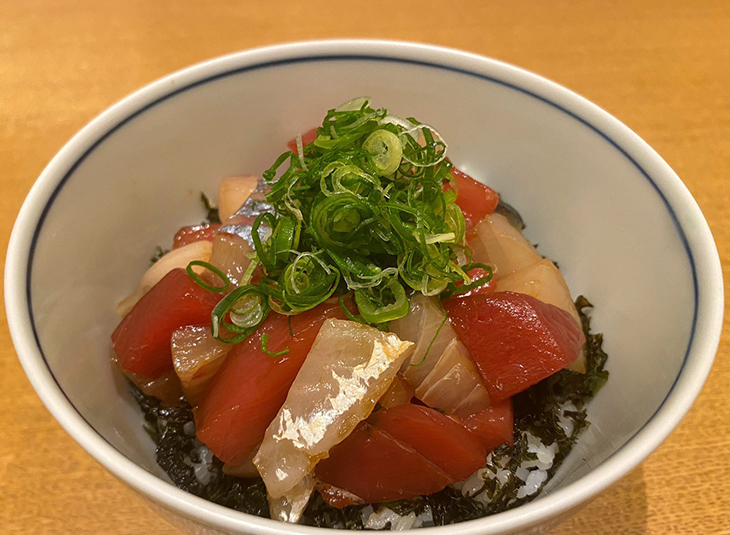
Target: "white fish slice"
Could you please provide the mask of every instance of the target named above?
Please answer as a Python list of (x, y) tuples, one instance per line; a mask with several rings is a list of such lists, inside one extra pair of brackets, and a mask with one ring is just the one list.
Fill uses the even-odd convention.
[(401, 341), (394, 333), (388, 333), (351, 321), (330, 319), (325, 322), (291, 388), (284, 404), (267, 430), (259, 451), (254, 460), (272, 499), (281, 498), (297, 485), (312, 471), (319, 460), (327, 457), (330, 449), (346, 438), (360, 421), (368, 417), (378, 400), (388, 388), (403, 362), (409, 356), (414, 343)]

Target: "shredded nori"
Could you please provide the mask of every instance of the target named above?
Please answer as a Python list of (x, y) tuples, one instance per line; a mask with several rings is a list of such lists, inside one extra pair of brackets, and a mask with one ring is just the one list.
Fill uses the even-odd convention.
[(206, 211), (206, 218), (203, 223), (206, 224), (221, 224), (221, 221), (218, 207), (216, 207), (208, 196), (203, 192), (201, 192), (201, 200)]
[(212, 463), (208, 468), (210, 479), (204, 486), (195, 475), (194, 464), (200, 462), (200, 448), (202, 444), (195, 438), (192, 408), (186, 404), (178, 406), (165, 406), (156, 398), (145, 395), (130, 383), (130, 389), (145, 417), (145, 429), (157, 446), (156, 451), (157, 462), (177, 487), (215, 503), (243, 512), (263, 517), (269, 517), (268, 501), (264, 483), (260, 478), (248, 479), (233, 477), (222, 472), (223, 462), (214, 457)]
[[(603, 334), (590, 334), (590, 318), (584, 311), (592, 305), (581, 295), (576, 302), (586, 340), (587, 373), (582, 374), (568, 370), (562, 370), (513, 398), (515, 413), (514, 446), (502, 445), (493, 452), (492, 457), (496, 462), (504, 462), (504, 468), (511, 473), (508, 483), (498, 484), (496, 479), (485, 480), (485, 490), (491, 501), (487, 506), (451, 487), (431, 495), (373, 506), (376, 512), (386, 506), (399, 514), (421, 514), (429, 507), (435, 525), (445, 525), (480, 518), (516, 507), (535, 498), (539, 493), (518, 499), (517, 492), (524, 482), (514, 474), (521, 463), (536, 458), (528, 449), (527, 432), (537, 436), (545, 445), (558, 444), (558, 450), (548, 474), (548, 482), (570, 451), (582, 430), (589, 425), (586, 415), (586, 405), (606, 382), (609, 373), (604, 369), (607, 356), (602, 349)], [(223, 463), (214, 457), (209, 469), (210, 481), (204, 485), (196, 478), (193, 463), (200, 463), (199, 452), (202, 445), (195, 436), (192, 410), (189, 405), (165, 406), (155, 398), (146, 396), (132, 385), (131, 390), (145, 417), (145, 429), (156, 444), (157, 461), (176, 486), (212, 502), (243, 512), (269, 518), (266, 490), (261, 478), (247, 479), (233, 477), (222, 472)], [(363, 531), (362, 510), (368, 505), (352, 506), (339, 510), (327, 504), (316, 492), (302, 518), (306, 525)], [(576, 411), (566, 411), (562, 414), (573, 421), (573, 432), (567, 436), (560, 424), (560, 406), (570, 402), (576, 407)]]
[(165, 255), (169, 252), (170, 252), (169, 249), (164, 249), (160, 246), (157, 246), (154, 253), (153, 254), (150, 259), (150, 261), (151, 265), (156, 263), (158, 261)]

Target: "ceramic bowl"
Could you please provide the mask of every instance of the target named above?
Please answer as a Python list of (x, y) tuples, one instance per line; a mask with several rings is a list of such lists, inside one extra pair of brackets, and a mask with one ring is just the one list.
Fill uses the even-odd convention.
[(155, 463), (153, 444), (142, 429), (141, 415), (109, 363), (110, 334), (118, 321), (113, 306), (134, 288), (157, 244), (168, 245), (177, 228), (202, 220), (199, 191), (215, 192), (219, 179), (230, 174), (262, 173), (295, 134), (318, 124), (326, 110), (359, 95), (371, 95), (375, 104), (400, 115), (415, 116), (438, 128), (450, 145), (450, 158), (467, 173), (490, 184), (525, 216), (527, 237), (560, 266), (574, 294), (585, 294), (595, 305), (593, 328), (604, 333), (611, 379), (589, 407), (590, 426), (545, 493), (532, 503), (484, 519), (428, 530), (432, 535), (537, 533), (547, 529), (633, 469), (665, 439), (694, 402), (711, 367), (718, 343), (723, 315), (723, 290), (719, 258), (705, 219), (685, 186), (659, 155), (622, 123), (586, 100), (553, 82), (504, 63), (459, 51), (415, 44), (357, 40), (289, 44), (232, 54), (182, 70), (141, 89), (101, 114), (64, 146), (37, 180), (20, 212), (9, 246), (5, 283), (7, 313), (15, 347), (30, 381), (52, 414), (83, 448), (173, 523), (192, 533), (323, 534), (323, 529), (287, 525), (243, 514), (197, 498), (174, 487)]

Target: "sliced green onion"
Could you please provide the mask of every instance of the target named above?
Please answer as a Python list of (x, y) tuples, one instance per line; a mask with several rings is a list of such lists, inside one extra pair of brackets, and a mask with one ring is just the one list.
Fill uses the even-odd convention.
[(323, 302), (333, 294), (340, 280), (340, 272), (320, 259), (316, 253), (300, 253), (294, 261), (288, 265), (278, 281), (282, 291), (282, 300), (292, 311), (301, 312), (312, 308)]
[(393, 133), (384, 129), (379, 129), (370, 134), (363, 144), (363, 148), (371, 154), (372, 160), (379, 176), (390, 176), (400, 167), (403, 156), (403, 148), (400, 139)]
[(259, 232), (259, 230), (262, 224), (267, 224), (272, 230), (275, 226), (275, 218), (273, 214), (266, 212), (257, 216), (252, 227), (251, 237), (254, 244), (255, 251), (259, 260), (267, 270), (271, 271), (275, 270), (276, 259), (269, 256), (262, 242)]
[(454, 296), (460, 295), (471, 291), (487, 284), (493, 279), (493, 270), (491, 266), (481, 263), (472, 263), (463, 267), (463, 271), (466, 272), (475, 268), (481, 268), (487, 271), (487, 275), (468, 282), (468, 277), (465, 272), (465, 284), (458, 286), (452, 283), (447, 288), (441, 295), (443, 299)]
[(346, 306), (343, 297), (343, 293), (338, 296), (338, 302), (341, 309), (347, 318), (348, 320), (356, 322), (363, 324), (367, 323), (360, 317), (353, 314)]
[(292, 251), (298, 249), (301, 229), (301, 221), (289, 216), (280, 217), (270, 239), (271, 249), (270, 253), (275, 262), (286, 262)]
[[(212, 311), (211, 322), (211, 330), (213, 337), (220, 341), (231, 344), (239, 343), (249, 336), (267, 317), (270, 309), (267, 296), (262, 290), (260, 286), (243, 286), (236, 289), (221, 300)], [(231, 313), (231, 323), (225, 318)]]
[(358, 97), (340, 105), (334, 111), (338, 112), (359, 111), (369, 106), (370, 102), (370, 97)]
[(244, 273), (241, 278), (239, 286), (243, 286), (249, 284), (252, 278), (256, 268), (258, 267), (259, 263), (258, 258), (254, 251), (250, 256), (251, 260)]
[[(250, 282), (259, 261), (266, 274), (255, 286), (242, 286), (222, 300), (211, 321), (215, 336), (229, 343), (243, 340), (262, 323), (270, 312), (291, 316), (311, 309), (337, 293), (346, 318), (385, 328), (388, 322), (408, 314), (407, 286), (426, 295), (461, 293), (485, 283), (486, 276), (474, 281), (464, 271), (472, 266), (470, 250), (465, 246), (465, 221), (456, 199), (446, 142), (435, 129), (414, 119), (391, 116), (383, 109), (372, 109), (369, 98), (361, 97), (328, 111), (313, 142), (305, 147), (300, 135), (296, 137), (297, 152), (284, 152), (263, 175), (271, 189), (265, 197), (274, 209), (255, 218), (252, 232), (255, 254), (242, 279), (243, 285)], [(342, 293), (352, 290), (359, 316), (344, 308)], [(451, 179), (452, 189), (444, 192), (444, 184)], [(466, 286), (456, 287), (462, 280)]]
[(291, 351), (288, 348), (277, 352), (272, 352), (268, 349), (269, 335), (265, 333), (261, 335), (261, 349), (264, 354), (273, 358), (277, 358), (286, 355)]
[(409, 313), (409, 302), (403, 287), (396, 278), (391, 278), (384, 284), (378, 287), (358, 290), (355, 291), (355, 300), (359, 311), (363, 318), (370, 323), (376, 324), (387, 322), (404, 317)]
[[(229, 278), (219, 269), (208, 262), (200, 261), (191, 261), (186, 268), (187, 273), (193, 280), (198, 285), (209, 291), (217, 293), (225, 292), (229, 287), (231, 283)], [(216, 286), (209, 284), (200, 277), (192, 268), (196, 266), (202, 267), (211, 272), (219, 278), (223, 284), (222, 286)]]

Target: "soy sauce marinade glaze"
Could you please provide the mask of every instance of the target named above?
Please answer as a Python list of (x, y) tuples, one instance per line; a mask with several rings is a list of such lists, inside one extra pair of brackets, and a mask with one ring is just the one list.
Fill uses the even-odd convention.
[[(492, 191), (455, 169), (446, 157), (446, 143), (432, 127), (371, 108), (368, 99), (357, 99), (331, 111), (306, 145), (300, 135), (254, 188), (259, 194), (256, 210), (248, 202), (221, 225), (192, 230), (193, 241), (232, 232), (247, 240), (233, 255), (244, 258), (237, 272), (204, 259), (191, 262), (187, 270), (202, 306), (214, 306), (213, 294), (219, 292), (208, 335), (201, 326), (189, 326), (220, 354), (218, 366), (227, 360), (221, 347), (255, 347), (266, 370), (274, 359), (308, 358), (295, 382), (308, 397), (307, 377), (317, 377), (317, 358), (327, 363), (316, 343), (308, 355), (294, 341), (303, 320), (288, 320), (292, 347), (266, 334), (282, 317), (336, 308), (345, 320), (322, 328), (317, 340), (355, 331), (405, 349), (409, 344), (384, 331), (414, 339), (413, 322), (423, 315), (414, 353), (392, 361), (393, 375), (369, 387), (377, 406), (362, 409), (361, 424), (343, 432), (311, 482), (294, 518), (286, 517), (277, 503), (292, 503), (281, 481), (267, 479), (266, 470), (279, 469), (263, 452), (287, 451), (272, 422), (257, 455), (252, 441), (244, 437), (238, 450), (217, 430), (204, 394), (205, 383), (197, 380), (193, 399), (189, 371), (166, 371), (170, 365), (157, 353), (146, 360), (124, 345), (134, 341), (134, 319), (123, 321), (113, 337), (120, 367), (140, 386), (182, 380), (182, 388), (197, 407), (196, 419), (185, 398), (167, 405), (133, 387), (133, 393), (145, 414), (146, 428), (157, 445), (157, 461), (178, 487), (214, 502), (252, 514), (325, 527), (353, 529), (395, 529), (452, 523), (494, 514), (533, 499), (553, 475), (587, 424), (586, 405), (607, 379), (600, 335), (591, 335), (585, 309), (591, 306), (582, 296), (574, 304), (556, 265), (541, 257), (522, 236), (523, 218)], [(550, 333), (550, 323), (567, 333), (554, 357), (527, 356), (515, 363), (514, 355), (485, 355), (481, 348), (496, 344), (473, 335), (472, 308), (498, 314), (504, 306), (534, 310)], [(401, 494), (400, 477), (391, 491), (372, 491), (372, 482), (361, 482), (356, 461), (345, 452), (361, 451), (377, 464), (363, 448), (378, 437), (386, 447), (404, 443), (431, 473), (430, 492), (408, 490), (413, 498), (383, 503)], [(422, 425), (448, 426), (464, 443), (460, 468), (421, 449), (399, 425), (414, 425), (421, 417)], [(137, 299), (147, 314), (155, 305), (142, 285), (125, 303), (125, 312), (134, 317)], [(384, 393), (391, 381), (404, 385), (409, 399), (396, 402)], [(247, 456), (265, 479), (235, 477)], [(530, 371), (529, 359), (551, 358), (552, 373)], [(309, 462), (296, 445), (286, 467)], [(523, 377), (510, 379), (509, 365), (528, 370)], [(175, 281), (188, 289), (190, 282), (179, 268)], [(494, 243), (502, 239), (518, 244), (511, 252)], [(284, 502), (270, 501), (266, 492), (278, 498), (277, 485), (284, 493)], [(219, 217), (209, 201), (204, 198), (210, 219)], [(456, 368), (465, 379), (447, 379)], [(490, 428), (497, 418), (510, 424)], [(257, 328), (273, 317), (266, 332)], [(167, 295), (174, 295), (174, 285), (167, 283)], [(170, 261), (162, 249), (157, 256)], [(343, 412), (341, 422), (353, 420)]]

